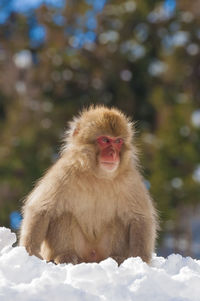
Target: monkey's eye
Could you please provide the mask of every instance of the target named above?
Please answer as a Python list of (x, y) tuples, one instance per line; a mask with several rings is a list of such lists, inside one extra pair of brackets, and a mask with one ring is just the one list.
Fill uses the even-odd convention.
[(110, 143), (110, 139), (106, 137), (101, 137), (100, 141), (101, 139), (101, 142), (106, 143)]
[(116, 144), (123, 144), (123, 139), (121, 138), (117, 138), (115, 141)]

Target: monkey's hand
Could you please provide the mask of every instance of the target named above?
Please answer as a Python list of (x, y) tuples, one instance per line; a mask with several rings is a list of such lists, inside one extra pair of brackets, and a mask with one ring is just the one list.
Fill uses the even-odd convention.
[(40, 249), (42, 242), (45, 238), (45, 237), (49, 223), (49, 219), (48, 215), (44, 212), (38, 210), (34, 210), (34, 208), (30, 207), (27, 206), (24, 218), (21, 229), (20, 242), (19, 241), (20, 246), (24, 246), (29, 254), (30, 255), (34, 255), (42, 259), (41, 255), (40, 254)]
[(78, 255), (69, 251), (66, 254), (66, 252), (55, 257), (54, 261), (56, 264), (63, 263), (68, 263), (77, 264), (82, 262), (82, 260), (77, 256)]
[(25, 242), (24, 246), (31, 257), (33, 255), (41, 259), (43, 259), (41, 255), (40, 256), (40, 252), (39, 248), (38, 250), (31, 246), (31, 242), (30, 244), (27, 240), (27, 245)]

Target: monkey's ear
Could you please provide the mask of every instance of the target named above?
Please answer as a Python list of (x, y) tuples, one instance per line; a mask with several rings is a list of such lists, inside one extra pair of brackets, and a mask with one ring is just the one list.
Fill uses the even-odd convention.
[(76, 128), (75, 128), (72, 135), (73, 137), (77, 135), (79, 132), (80, 131)]
[(76, 126), (73, 131), (72, 135), (73, 137), (77, 136), (80, 130), (80, 125), (78, 124), (76, 124)]

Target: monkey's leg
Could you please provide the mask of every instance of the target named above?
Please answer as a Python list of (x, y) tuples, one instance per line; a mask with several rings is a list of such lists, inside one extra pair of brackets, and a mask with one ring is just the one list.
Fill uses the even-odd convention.
[(154, 252), (155, 240), (156, 236), (155, 227), (151, 218), (142, 217), (138, 217), (138, 219), (133, 221), (130, 226), (129, 239), (129, 257), (134, 256), (132, 257), (136, 257), (138, 256), (142, 258), (142, 260), (148, 263), (150, 262), (152, 255), (153, 250)]
[(60, 254), (55, 257), (54, 261), (56, 264), (63, 263), (68, 263), (77, 264), (82, 262), (82, 260), (78, 257), (76, 253), (72, 251), (67, 251), (67, 252)]

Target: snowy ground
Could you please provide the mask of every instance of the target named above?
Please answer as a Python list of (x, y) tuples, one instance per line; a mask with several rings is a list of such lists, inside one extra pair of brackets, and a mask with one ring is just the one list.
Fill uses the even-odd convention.
[(94, 301), (98, 300), (119, 301), (192, 301), (200, 301), (200, 260), (194, 260), (190, 258), (183, 258), (182, 256), (173, 254), (166, 259), (162, 257), (154, 257), (151, 266), (146, 265), (140, 258), (131, 258), (126, 260), (119, 268), (115, 261), (110, 258), (100, 263), (72, 265), (68, 264), (56, 265), (42, 261), (33, 256), (29, 256), (23, 247), (11, 247), (16, 240), (15, 234), (11, 233), (10, 229), (0, 228), (0, 300), (3, 301), (72, 301)]

